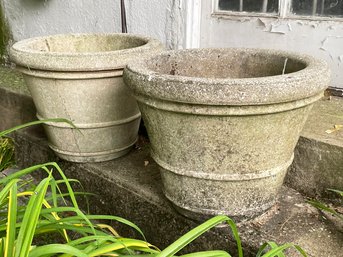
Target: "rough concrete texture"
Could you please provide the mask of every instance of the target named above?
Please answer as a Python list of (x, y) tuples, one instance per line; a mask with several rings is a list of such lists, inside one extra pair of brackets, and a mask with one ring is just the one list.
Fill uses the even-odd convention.
[[(19, 132), (15, 137), (18, 150), (19, 166), (27, 166), (38, 162), (42, 163), (56, 159), (69, 177), (76, 178), (80, 180), (86, 190), (98, 195), (90, 199), (90, 208), (93, 213), (111, 214), (124, 217), (136, 223), (144, 232), (148, 241), (162, 248), (166, 247), (180, 236), (199, 224), (182, 216), (175, 211), (167, 199), (163, 195), (160, 176), (157, 165), (151, 158), (149, 152), (149, 145), (143, 145), (135, 149), (128, 155), (112, 161), (94, 164), (75, 164), (58, 160), (47, 146), (45, 136), (26, 132)], [(272, 240), (278, 243), (293, 242), (301, 245), (307, 252), (309, 256), (316, 257), (321, 256), (340, 257), (343, 250), (342, 242), (343, 234), (327, 220), (322, 219), (320, 213), (314, 208), (307, 204), (302, 196), (294, 190), (283, 186), (277, 204), (264, 214), (248, 222), (244, 221), (237, 224), (245, 251), (245, 256), (255, 256), (258, 248), (263, 242)], [(230, 250), (234, 255), (235, 249), (235, 244), (228, 227), (221, 227), (212, 230), (186, 248), (184, 252), (214, 249)], [(113, 224), (118, 230), (124, 236), (137, 236), (132, 230), (117, 224)], [(291, 251), (286, 256), (300, 256)]]
[(35, 114), (36, 110), (34, 104), (27, 88), (25, 84), (21, 75), (17, 72), (12, 69), (0, 66), (0, 131), (23, 123), (31, 121), (36, 119)]
[[(58, 161), (65, 169), (69, 176), (77, 178), (84, 184), (85, 190), (95, 192), (98, 196), (91, 199), (90, 206), (92, 211), (103, 214), (107, 213), (121, 216), (129, 219), (138, 224), (144, 231), (149, 241), (163, 248), (170, 243), (196, 225), (196, 223), (178, 214), (163, 195), (161, 187), (161, 179), (156, 166), (146, 149), (132, 151), (129, 155), (116, 160), (97, 164), (75, 164)], [(279, 243), (292, 241), (300, 243), (308, 252), (310, 256), (316, 257), (321, 256), (340, 257), (342, 250), (342, 234), (327, 220), (321, 218), (320, 213), (306, 204), (303, 197), (290, 188), (283, 187), (278, 201), (274, 208), (265, 214), (247, 223), (242, 222), (238, 225), (245, 249), (246, 256), (255, 256), (257, 247), (264, 241), (273, 240)], [(299, 140), (318, 141), (308, 147), (319, 147), (306, 152), (298, 145), (295, 153), (295, 161), (302, 159), (306, 161), (323, 147), (323, 140), (331, 138), (330, 142), (326, 141), (327, 149), (321, 160), (317, 158), (310, 159), (311, 163), (319, 163), (329, 156), (329, 152), (336, 148), (342, 154), (343, 148), (338, 146), (342, 139), (341, 134), (324, 134), (320, 138), (316, 133), (312, 134), (313, 138), (306, 137), (305, 133), (320, 127), (326, 128), (322, 123), (333, 114), (338, 115), (343, 107), (343, 99), (333, 98), (329, 101), (325, 100), (316, 103)], [(20, 115), (26, 120), (30, 120), (34, 116), (35, 110), (30, 114), (22, 114), (26, 107), (30, 106), (26, 101), (30, 96), (18, 93), (25, 87), (19, 75), (10, 70), (1, 68), (18, 83), (16, 87), (10, 87), (9, 82), (0, 77), (1, 87), (0, 99), (1, 129), (11, 127), (14, 121), (20, 122)], [(36, 127), (27, 133), (16, 134), (16, 142), (18, 151), (19, 165), (26, 166), (49, 161), (58, 160), (53, 152), (48, 148), (45, 136)], [(227, 229), (216, 229), (191, 244), (187, 251), (206, 249), (234, 249), (234, 244)], [(305, 193), (320, 189), (316, 183), (325, 182), (331, 176), (324, 174), (330, 169), (318, 170), (318, 165), (313, 165), (311, 170), (304, 170), (303, 176), (295, 176), (294, 172), (308, 163), (298, 162), (297, 166), (286, 177), (296, 178), (292, 185), (301, 188), (306, 184), (309, 189)], [(133, 231), (121, 226), (118, 230), (124, 235), (132, 235)], [(341, 178), (341, 166), (336, 167), (337, 177)], [(339, 120), (330, 120), (327, 124), (331, 128), (331, 123), (337, 124)], [(317, 178), (310, 181), (306, 178), (312, 175)], [(309, 153), (308, 157), (304, 158), (301, 153)], [(3, 115), (4, 107), (8, 112)], [(338, 188), (338, 184), (331, 187)], [(30, 100), (32, 108), (34, 103)], [(287, 256), (300, 256), (295, 254)], [(325, 165), (330, 165), (329, 160)]]
[[(334, 125), (343, 124), (342, 118), (340, 114), (343, 113), (343, 103), (342, 98), (333, 97), (328, 100), (322, 100), (315, 103), (302, 132), (295, 151), (294, 161), (286, 177), (286, 181), (287, 185), (312, 197), (316, 195), (323, 196), (327, 195), (326, 188), (334, 188), (343, 189), (341, 182), (343, 169), (340, 162), (343, 158), (343, 151), (342, 147), (343, 143), (343, 129), (334, 132), (329, 134), (324, 131), (332, 129)], [(25, 122), (34, 120), (36, 111), (32, 99), (29, 94), (26, 86), (20, 74), (14, 70), (0, 66), (0, 105), (1, 121), (0, 126), (2, 130)]]
[(34, 38), (21, 41), (13, 45), (11, 49), (11, 58), (17, 65), (17, 69), (21, 71), (29, 88), (37, 109), (37, 117), (41, 120), (52, 118), (65, 118), (72, 121), (78, 129), (71, 128), (68, 124), (56, 123), (48, 123), (45, 127), (50, 143), (50, 147), (62, 158), (70, 161), (83, 162), (103, 161), (113, 159), (126, 154), (136, 141), (140, 120), (140, 112), (136, 102), (123, 82), (122, 77), (123, 67), (130, 61), (149, 56), (154, 53), (161, 51), (162, 45), (156, 40), (135, 35), (123, 34), (68, 34)]
[(157, 40), (141, 36), (130, 34), (117, 34), (64, 34), (42, 37), (31, 38), (17, 42), (11, 48), (10, 54), (11, 60), (19, 66), (23, 66), (25, 68), (57, 71), (78, 71), (111, 70), (124, 68), (130, 60), (147, 57), (162, 50), (162, 44)]
[(299, 141), (295, 153), (295, 160), (292, 165), (287, 177), (286, 183), (292, 187), (309, 196), (314, 197), (334, 197), (335, 195), (327, 191), (328, 188), (343, 190), (343, 128), (335, 130), (335, 125), (339, 127), (343, 125), (343, 103), (342, 98), (338, 98), (330, 97), (329, 99), (320, 101), (314, 105), (313, 109), (302, 132), (302, 136)]
[(329, 79), (329, 71), (326, 63), (309, 56), (283, 51), (261, 49), (229, 48), (217, 49), (192, 49), (172, 51), (162, 53), (149, 59), (145, 59), (129, 65), (127, 71), (127, 81), (131, 83), (135, 94), (171, 101), (197, 104), (228, 105), (252, 105), (269, 104), (292, 101), (309, 97), (322, 93), (324, 89), (328, 87)]
[(138, 101), (151, 143), (153, 159), (160, 165), (165, 194), (182, 213), (193, 218), (199, 218), (203, 215), (226, 214), (230, 216), (243, 218), (256, 216), (271, 207), (275, 201), (287, 170), (293, 159), (293, 151), (312, 104), (321, 97), (329, 81), (329, 72), (326, 64), (311, 57), (284, 52), (250, 49), (199, 49), (166, 52), (141, 62), (129, 64), (124, 73), (124, 80), (132, 89)]

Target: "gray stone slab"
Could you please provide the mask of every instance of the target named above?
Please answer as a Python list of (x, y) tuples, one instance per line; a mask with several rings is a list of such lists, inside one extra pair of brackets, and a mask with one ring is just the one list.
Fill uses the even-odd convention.
[[(296, 191), (311, 195), (322, 195), (326, 188), (342, 186), (342, 161), (343, 157), (342, 130), (328, 134), (324, 132), (336, 124), (342, 124), (343, 99), (333, 98), (329, 101), (321, 101), (314, 107), (297, 146), (295, 160), (287, 176), (287, 185), (297, 189), (297, 191), (284, 186), (281, 191), (280, 197), (276, 205), (265, 214), (249, 222), (242, 222), (238, 225), (247, 256), (254, 256), (259, 245), (266, 240), (273, 240), (279, 243), (286, 242), (296, 242), (303, 246), (308, 252), (310, 256), (341, 256), (343, 234), (328, 221), (321, 218), (321, 214), (317, 210), (306, 204), (304, 197)], [(81, 181), (87, 191), (95, 192), (99, 196), (91, 198), (90, 207), (96, 213), (106, 213), (121, 216), (131, 220), (141, 227), (150, 242), (163, 248), (196, 225), (197, 223), (178, 214), (164, 197), (162, 193), (160, 176), (156, 165), (150, 158), (148, 144), (117, 160), (98, 164), (76, 164), (60, 161), (48, 147), (45, 136), (40, 127), (36, 127), (17, 133), (16, 138), (18, 165), (26, 166), (55, 160), (59, 162), (69, 176), (77, 178)], [(11, 87), (11, 80), (5, 81), (0, 75), (0, 109), (1, 117), (0, 128), (3, 129), (30, 120), (34, 119), (35, 112), (31, 97), (20, 87)], [(227, 228), (217, 228), (195, 241), (186, 251), (205, 249), (234, 249), (234, 243)], [(118, 231), (126, 235), (133, 235), (133, 231), (121, 226)], [(13, 72), (6, 69), (6, 73)], [(14, 77), (19, 76), (14, 73)], [(293, 254), (288, 256), (297, 256)]]
[[(198, 223), (182, 216), (175, 211), (162, 192), (162, 185), (157, 165), (153, 161), (149, 154), (149, 145), (147, 144), (116, 160), (112, 161), (94, 164), (76, 164), (57, 160), (68, 176), (79, 179), (86, 190), (98, 195), (90, 199), (90, 210), (95, 213), (106, 213), (121, 216), (134, 222), (142, 229), (150, 242), (162, 248), (169, 244), (198, 224)], [(292, 242), (299, 244), (308, 252), (309, 256), (341, 256), (343, 235), (330, 221), (324, 220), (318, 210), (306, 203), (304, 197), (296, 191), (284, 186), (281, 191), (277, 204), (264, 214), (250, 221), (244, 221), (237, 224), (247, 256), (253, 256), (259, 246), (266, 241), (276, 241), (277, 243)], [(46, 162), (54, 159), (52, 151), (48, 148), (43, 135), (26, 132), (16, 133), (16, 142), (18, 146), (17, 158), (20, 166), (27, 166), (39, 162)], [(235, 245), (228, 228), (216, 228), (190, 245), (185, 251), (216, 249), (235, 250)], [(132, 231), (120, 226), (119, 232), (126, 235), (135, 236)], [(286, 256), (298, 256), (293, 251)]]
[(304, 128), (295, 150), (295, 158), (286, 178), (286, 184), (308, 196), (315, 197), (334, 197), (335, 195), (327, 193), (327, 189), (331, 188), (343, 190), (343, 128), (328, 134), (326, 131), (334, 128), (335, 125), (343, 125), (343, 98), (331, 97), (329, 100), (325, 99), (315, 104)]

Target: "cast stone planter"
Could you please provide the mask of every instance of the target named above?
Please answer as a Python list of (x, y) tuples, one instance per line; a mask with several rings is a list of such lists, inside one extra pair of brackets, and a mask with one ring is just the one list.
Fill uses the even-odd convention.
[(122, 76), (123, 69), (129, 61), (136, 60), (161, 51), (162, 45), (156, 40), (149, 38), (135, 35), (125, 34), (63, 34), (28, 39), (15, 43), (10, 52), (11, 58), (16, 64), (18, 70), (22, 72), (30, 91), (37, 109), (37, 115), (38, 119), (57, 118), (66, 118), (72, 121), (79, 130), (73, 129), (69, 125), (60, 123), (47, 123), (45, 126), (50, 146), (58, 156), (69, 161), (82, 162), (104, 161), (119, 157), (127, 153), (136, 141), (141, 116), (135, 100), (123, 83)]
[(324, 89), (329, 85), (329, 73), (327, 64), (308, 56), (280, 51), (249, 49), (198, 49), (165, 52), (143, 61), (130, 64), (124, 71), (124, 82), (133, 90), (143, 117), (151, 143), (151, 154), (160, 167), (165, 196), (185, 215), (197, 219), (216, 214), (224, 214), (240, 219), (253, 217), (265, 211), (275, 203), (286, 172), (293, 159), (293, 151), (313, 103), (322, 97)]

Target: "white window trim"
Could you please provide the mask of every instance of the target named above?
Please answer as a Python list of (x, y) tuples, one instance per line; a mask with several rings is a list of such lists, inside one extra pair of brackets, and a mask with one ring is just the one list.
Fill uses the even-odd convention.
[(185, 40), (184, 47), (187, 48), (199, 48), (200, 46), (201, 24), (201, 16), (202, 0), (187, 0), (185, 1), (186, 7), (186, 17), (185, 21), (186, 25), (185, 30)]
[(342, 22), (343, 21), (343, 17), (317, 16), (310, 16), (295, 15), (291, 13), (291, 1), (293, 0), (279, 0), (279, 12), (277, 13), (268, 13), (246, 12), (241, 12), (229, 11), (219, 10), (218, 6), (219, 0), (213, 0), (212, 3), (212, 16), (215, 17), (225, 18), (240, 17), (269, 17), (273, 18), (294, 19), (302, 20), (321, 21), (338, 21)]

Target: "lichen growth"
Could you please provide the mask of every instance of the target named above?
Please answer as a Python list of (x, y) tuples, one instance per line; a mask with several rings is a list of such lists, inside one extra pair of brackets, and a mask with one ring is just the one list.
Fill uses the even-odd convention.
[(22, 75), (19, 72), (12, 68), (6, 67), (0, 65), (0, 87), (5, 88), (10, 91), (19, 93), (27, 95), (30, 95), (29, 91), (27, 87), (24, 82)]

